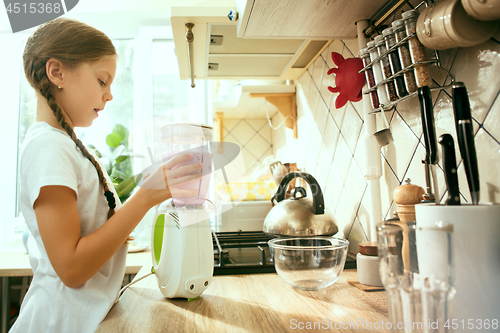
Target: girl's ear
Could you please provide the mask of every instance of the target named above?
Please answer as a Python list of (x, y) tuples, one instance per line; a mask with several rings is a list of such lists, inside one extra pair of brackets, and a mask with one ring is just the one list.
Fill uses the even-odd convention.
[(62, 87), (63, 83), (63, 66), (61, 62), (60, 61), (53, 58), (51, 58), (47, 61), (46, 66), (46, 74), (51, 83), (55, 85), (57, 87)]

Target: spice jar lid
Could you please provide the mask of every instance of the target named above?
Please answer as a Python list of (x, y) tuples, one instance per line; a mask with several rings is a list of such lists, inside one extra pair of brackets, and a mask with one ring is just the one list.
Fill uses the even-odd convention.
[(379, 35), (374, 38), (375, 45), (378, 46), (382, 44), (385, 45), (385, 43), (384, 36), (380, 35)]
[(370, 49), (374, 47), (375, 47), (375, 42), (373, 41), (371, 41), (367, 43), (368, 50), (369, 49)]
[(406, 27), (405, 26), (404, 21), (403, 19), (399, 19), (397, 20), (396, 20), (392, 22), (392, 26), (394, 30), (398, 30), (398, 29)]
[(366, 56), (369, 55), (368, 47), (360, 49), (360, 57)]
[(379, 255), (378, 254), (377, 242), (361, 242), (363, 243), (359, 243), (359, 253), (363, 254), (364, 255), (375, 256)]
[(389, 27), (387, 28), (382, 31), (382, 34), (385, 38), (385, 36), (392, 35), (394, 33), (394, 29), (391, 27)]
[(409, 18), (418, 18), (419, 15), (419, 11), (415, 9), (413, 10), (409, 10), (405, 12), (402, 13), (402, 18), (405, 20)]

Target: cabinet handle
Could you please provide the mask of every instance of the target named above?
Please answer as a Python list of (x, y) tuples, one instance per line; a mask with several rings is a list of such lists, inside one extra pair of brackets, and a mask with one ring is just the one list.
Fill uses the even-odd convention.
[(187, 44), (188, 48), (189, 62), (189, 68), (191, 79), (191, 87), (194, 88), (195, 86), (194, 79), (194, 75), (193, 54), (193, 49), (194, 35), (192, 31), (193, 26), (195, 25), (192, 23), (186, 23), (185, 25), (187, 30), (186, 35)]

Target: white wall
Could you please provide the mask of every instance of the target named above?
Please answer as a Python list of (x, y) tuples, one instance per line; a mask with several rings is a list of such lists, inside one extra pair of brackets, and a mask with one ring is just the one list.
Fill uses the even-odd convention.
[[(318, 180), (325, 194), (326, 208), (333, 212), (339, 226), (340, 236), (346, 237), (351, 241), (350, 250), (358, 253), (358, 242), (368, 240), (370, 216), (366, 182), (362, 172), (362, 159), (363, 117), (362, 102), (348, 104), (340, 109), (335, 109), (336, 95), (327, 90), (327, 86), (335, 86), (334, 76), (325, 73), (334, 66), (330, 56), (332, 51), (340, 53), (346, 58), (359, 55), (357, 40), (335, 40), (330, 47), (300, 79), (297, 91), (298, 139), (293, 139), (291, 129), (281, 129), (274, 133), (274, 155), (283, 162), (297, 162), (300, 169), (310, 173)], [(500, 88), (500, 34), (476, 47), (440, 51), (443, 66), (451, 71), (458, 81), (463, 81), (468, 89), (474, 121), (475, 138), (480, 174), (482, 202), (500, 202)], [(413, 184), (425, 187), (424, 168), (421, 162), (425, 154), (418, 97), (397, 105), (396, 111), (387, 113), (394, 138), (394, 142), (381, 149), (383, 169), (381, 181), (381, 207), (385, 218), (390, 217), (396, 206), (392, 197), (393, 190), (407, 178), (411, 178)], [(457, 147), (451, 100), (451, 88), (432, 91), (437, 137), (444, 133), (450, 133), (454, 138)], [(458, 170), (462, 203), (471, 200), (463, 167), (460, 163)], [(445, 76), (436, 66), (431, 66), (431, 74), (434, 80), (442, 86), (445, 81)], [(441, 163), (438, 168), (439, 188), (439, 198), (446, 197)], [(381, 129), (383, 122), (378, 113), (377, 126)], [(457, 148), (456, 157), (460, 161), (460, 154)], [(281, 117), (274, 117), (275, 122), (281, 121)], [(376, 217), (371, 223), (380, 223)]]

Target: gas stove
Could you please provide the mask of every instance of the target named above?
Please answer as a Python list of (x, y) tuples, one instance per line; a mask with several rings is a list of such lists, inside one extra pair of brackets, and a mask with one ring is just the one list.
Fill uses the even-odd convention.
[[(214, 259), (214, 275), (229, 275), (246, 274), (269, 273), (276, 273), (267, 242), (274, 237), (266, 235), (263, 231), (235, 231), (233, 232), (212, 232)], [(347, 257), (345, 268), (356, 268), (356, 263), (355, 259)]]
[(273, 238), (260, 231), (237, 231), (233, 232), (213, 232), (214, 270), (214, 275), (227, 275), (244, 274), (267, 273), (274, 273), (275, 271), (267, 242)]

